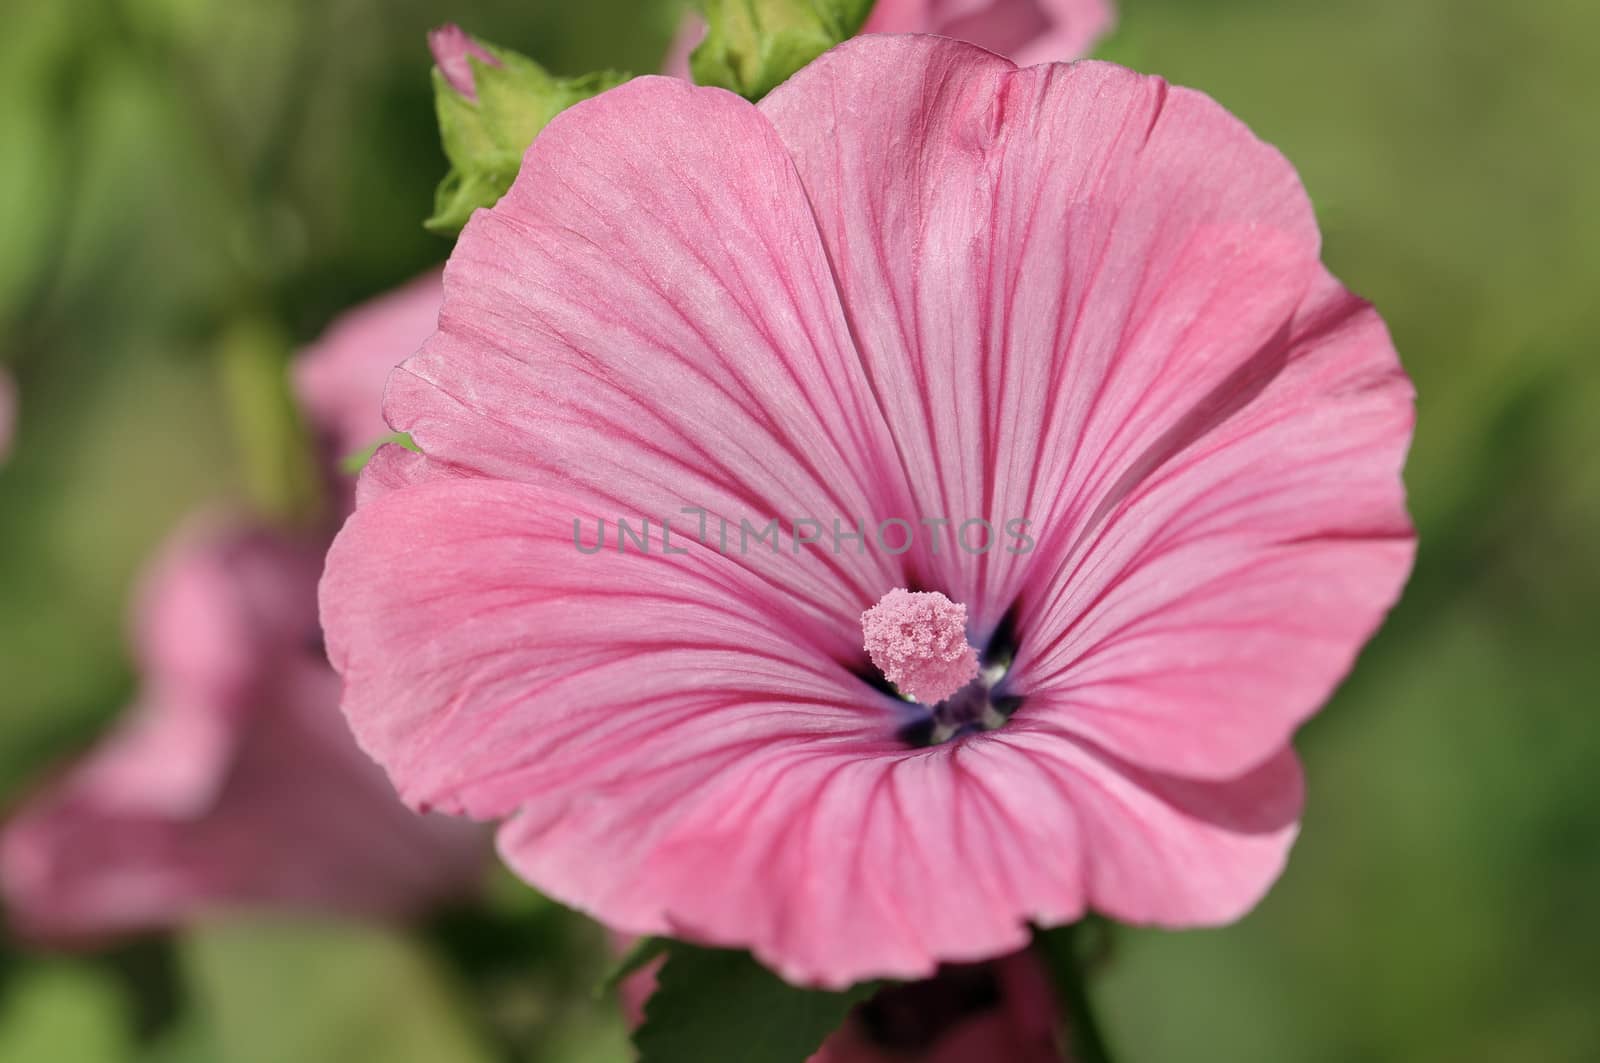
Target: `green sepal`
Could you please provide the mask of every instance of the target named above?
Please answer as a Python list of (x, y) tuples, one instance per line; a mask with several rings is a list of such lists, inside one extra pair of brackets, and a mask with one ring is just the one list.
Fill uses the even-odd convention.
[(451, 168), (436, 190), (433, 214), (423, 224), (432, 232), (450, 236), (458, 232), (476, 208), (493, 206), (513, 182), (526, 150), (549, 121), (566, 108), (625, 82), (631, 75), (607, 70), (571, 78), (555, 77), (536, 62), (513, 51), (484, 44), (496, 64), (469, 55), (468, 61), (474, 80), (475, 98), (459, 93), (436, 67), (433, 72), (436, 111), (442, 146)]
[(420, 449), (406, 432), (392, 432), (377, 439), (361, 449), (342, 458), (340, 462), (341, 471), (347, 475), (354, 476), (359, 474), (384, 445), (394, 444), (412, 452), (421, 453)]
[(754, 101), (761, 98), (822, 53), (858, 33), (871, 12), (874, 0), (701, 0), (708, 29), (704, 39), (691, 55), (690, 68), (696, 83), (726, 88)]

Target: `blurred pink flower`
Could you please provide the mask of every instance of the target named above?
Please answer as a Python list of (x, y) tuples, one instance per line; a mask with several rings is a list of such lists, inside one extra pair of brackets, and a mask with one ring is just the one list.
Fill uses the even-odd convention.
[[(1025, 950), (987, 963), (943, 968), (933, 979), (889, 987), (854, 1009), (845, 1023), (807, 1063), (894, 1063), (913, 1059), (923, 1063), (1062, 1063), (1057, 1010), (1048, 974), (1033, 952)], [(646, 1002), (656, 988), (657, 963), (628, 977), (620, 987), (621, 1005), (630, 1027), (642, 1024)]]
[(142, 686), (135, 707), (95, 749), (25, 802), (0, 832), (0, 897), (18, 934), (43, 940), (84, 941), (179, 923), (207, 909), (244, 906), (289, 906), (382, 917), (404, 916), (473, 888), (488, 856), (479, 829), (459, 821), (417, 816), (397, 801), (383, 773), (358, 750), (337, 710), (338, 679), (327, 666), (319, 644), (314, 593), (321, 550), (260, 530), (207, 523), (182, 530), (157, 559), (138, 600), (135, 635)]
[[(353, 730), (413, 806), (501, 819), (500, 853), (529, 883), (623, 931), (747, 948), (791, 981), (832, 986), (1002, 955), (1026, 945), (1030, 924), (1061, 925), (1092, 909), (1123, 921), (1178, 926), (1228, 922), (1249, 909), (1278, 876), (1296, 832), (1303, 788), (1289, 738), (1342, 678), (1402, 587), (1415, 546), (1399, 475), (1412, 428), (1412, 392), (1379, 316), (1325, 272), (1311, 206), (1290, 164), (1208, 97), (1101, 62), (1018, 68), (982, 49), (931, 36), (865, 36), (831, 51), (757, 105), (671, 78), (641, 78), (562, 113), (536, 140), (511, 191), (467, 225), (446, 268), (440, 331), (391, 376), (384, 411), (426, 454), (383, 448), (363, 475), (360, 505), (333, 545), (322, 589), (323, 617)], [(898, 588), (935, 592), (965, 607), (979, 678), (932, 707), (893, 696), (864, 650), (861, 614)], [(900, 552), (850, 541), (801, 548), (801, 518), (843, 526), (932, 523)], [(574, 525), (650, 518), (653, 549), (580, 554)], [(782, 518), (783, 549), (723, 547), (684, 508), (717, 522)], [(1028, 535), (975, 549), (964, 524), (1020, 520)], [(664, 552), (661, 519), (680, 522)]]
[(428, 32), (427, 36), (429, 47), (436, 65), (452, 88), (470, 99), (476, 99), (475, 81), (469, 59), (473, 58), (492, 66), (500, 66), (499, 61), (480, 43), (455, 24), (447, 24)]
[(302, 352), (293, 368), (293, 387), (331, 465), (359, 453), (390, 433), (382, 415), (383, 387), (391, 369), (415, 352), (436, 328), (443, 293), (441, 273), (436, 269), (346, 312), (332, 323), (316, 341)]
[[(1010, 58), (1021, 66), (1085, 57), (1116, 21), (1113, 0), (878, 0), (861, 33), (931, 33), (966, 41)], [(705, 23), (698, 14), (688, 13), (663, 62), (663, 73), (690, 80), (689, 57), (705, 34)]]

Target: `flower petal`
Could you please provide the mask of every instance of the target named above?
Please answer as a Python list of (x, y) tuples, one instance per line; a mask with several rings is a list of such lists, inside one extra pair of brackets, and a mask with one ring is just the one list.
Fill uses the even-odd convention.
[[(145, 736), (116, 733), (64, 775), (27, 800), (0, 832), (0, 886), (9, 920), (18, 935), (41, 940), (90, 942), (122, 934), (177, 925), (217, 908), (284, 907), (383, 918), (405, 917), (471, 890), (483, 872), (487, 851), (479, 827), (439, 817), (418, 817), (395, 799), (383, 775), (354, 745), (337, 715), (335, 678), (320, 665), (281, 688), (284, 698), (251, 718), (232, 722), (234, 752), (209, 803), (188, 809), (161, 807), (146, 789), (180, 764), (153, 758), (178, 746), (157, 747)], [(192, 724), (152, 703), (141, 710), (170, 736)]]
[[(629, 933), (679, 933), (707, 943), (747, 946), (793, 981), (837, 985), (877, 975), (926, 976), (941, 960), (984, 959), (1026, 944), (1028, 919), (1059, 923), (1080, 914), (1083, 904), (1076, 817), (1051, 778), (1005, 746), (960, 744), (912, 751), (891, 736), (896, 702), (798, 641), (781, 616), (785, 593), (712, 549), (690, 544), (685, 555), (577, 554), (562, 498), (533, 486), (502, 481), (445, 478), (376, 495), (359, 509), (333, 545), (321, 595), (331, 658), (346, 680), (345, 710), (359, 740), (413, 805), (484, 817), (514, 815), (499, 835), (503, 857), (540, 889)], [(978, 756), (993, 782), (984, 788), (962, 768)]]
[(933, 33), (971, 43), (1014, 60), (1020, 65), (1083, 58), (1115, 21), (1111, 0), (877, 0), (862, 33)]
[(1289, 164), (1211, 99), (1106, 63), (1059, 64), (1023, 69), (970, 46), (930, 37), (865, 37), (844, 44), (796, 75), (761, 104), (794, 157), (816, 214), (857, 344), (913, 484), (918, 517), (1031, 521), (1037, 552), (972, 554), (948, 537), (938, 558), (926, 550), (905, 555), (926, 585), (968, 605), (980, 631), (996, 623), (1044, 558), (1059, 553), (1138, 457), (1280, 331), (1318, 271), (1318, 236), (1305, 194)]
[(1281, 343), (1199, 409), (1210, 427), (1185, 426), (1148, 456), (1033, 593), (1023, 595), (1017, 627), (1027, 633), (1015, 663), (1017, 693), (1049, 692), (1049, 708), (1025, 704), (1019, 716), (1043, 715), (1049, 726), (1090, 739), (1148, 768), (1210, 778), (1235, 776), (1280, 749), (1297, 726), (1324, 702), (1393, 603), (1410, 568), (1414, 545), (1400, 474), (1413, 423), (1412, 394), (1382, 324), (1369, 307), (1326, 277)]
[(839, 986), (874, 977), (925, 978), (938, 963), (983, 959), (1025, 946), (1030, 924), (1057, 925), (1078, 919), (1090, 907), (1126, 921), (1172, 925), (1216, 924), (1247, 911), (1279, 874), (1295, 833), (1302, 792), (1297, 763), (1288, 751), (1237, 781), (1197, 782), (1151, 773), (1056, 736), (1021, 727), (911, 754), (867, 756), (847, 750), (768, 744), (738, 759), (677, 765), (561, 803), (541, 801), (508, 822), (499, 836), (501, 856), (532, 883), (631, 933), (671, 933), (718, 945), (747, 947), (791, 982)]
[(372, 496), (349, 520), (332, 546), (321, 592), (330, 659), (346, 679), (345, 711), (362, 746), (388, 769), (410, 803), (486, 817), (508, 814), (536, 795), (594, 791), (679, 770), (704, 775), (761, 743), (785, 741), (870, 751), (903, 748), (893, 739), (896, 700), (878, 692), (798, 636), (789, 621), (788, 588), (766, 582), (726, 555), (687, 539), (669, 555), (615, 549), (585, 556), (592, 530), (575, 542), (573, 507), (563, 496), (522, 483), (446, 477)]
[(213, 908), (264, 905), (382, 916), (406, 915), (471, 888), (484, 868), (485, 837), (469, 823), (417, 816), (397, 800), (381, 771), (357, 748), (337, 711), (338, 685), (314, 641), (318, 551), (263, 530), (205, 520), (185, 528), (162, 553), (144, 587), (138, 612), (143, 672), (139, 704), (93, 750), (26, 799), (0, 832), (0, 888), (11, 924), (29, 938), (81, 941), (175, 925)]
[(335, 463), (366, 449), (388, 433), (382, 414), (382, 399), (385, 382), (393, 368), (412, 355), (436, 329), (443, 290), (440, 272), (431, 271), (340, 316), (294, 363), (293, 378), (296, 394)]
[[(757, 110), (729, 93), (647, 76), (578, 105), (558, 116), (534, 141), (511, 192), (466, 227), (446, 269), (440, 332), (390, 379), (385, 411), (391, 427), (409, 432), (427, 455), (470, 473), (528, 482), (564, 482), (586, 517), (682, 518), (685, 506), (762, 527), (769, 518), (852, 522), (905, 495), (899, 467), (856, 358), (802, 188), (784, 149)], [(791, 585), (791, 597), (847, 635), (860, 611), (896, 582), (892, 559), (877, 551), (775, 555), (760, 547), (740, 553), (741, 564)]]
[[(1242, 916), (1255, 905), (1280, 874), (1297, 833), (1303, 802), (1303, 777), (1294, 751), (1283, 749), (1252, 771), (1230, 780), (1198, 781), (1147, 771), (1104, 752), (1070, 742), (1014, 719), (1006, 730), (1005, 743), (1022, 752), (1033, 767), (1049, 778), (1078, 819), (1084, 860), (1084, 887), (1091, 908), (1123, 922), (1179, 927), (1226, 924)], [(1047, 814), (1048, 806), (1040, 805), (1034, 814)]]

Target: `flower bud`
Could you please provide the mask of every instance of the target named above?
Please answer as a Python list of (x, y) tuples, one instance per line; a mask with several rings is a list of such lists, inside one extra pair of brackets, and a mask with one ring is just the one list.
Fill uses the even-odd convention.
[(428, 44), (438, 69), (450, 87), (468, 99), (476, 100), (475, 81), (472, 68), (472, 59), (497, 67), (501, 65), (489, 50), (455, 24), (447, 24), (427, 33)]
[(872, 10), (873, 0), (702, 0), (707, 29), (705, 37), (691, 57), (690, 64), (696, 83), (727, 88), (753, 100), (759, 99), (819, 55), (857, 33)]
[(437, 64), (434, 71), (435, 103), (443, 150), (452, 167), (436, 191), (434, 214), (423, 224), (431, 230), (448, 236), (458, 232), (476, 208), (492, 206), (510, 185), (533, 138), (559, 111), (628, 80), (628, 75), (606, 70), (574, 78), (556, 77), (535, 62), (515, 52), (481, 42), (451, 24), (429, 33), (429, 44)]

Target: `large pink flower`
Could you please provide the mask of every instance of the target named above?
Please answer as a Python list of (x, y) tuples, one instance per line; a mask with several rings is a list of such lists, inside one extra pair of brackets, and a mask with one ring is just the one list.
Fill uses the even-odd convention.
[[(440, 331), (390, 378), (385, 413), (427, 456), (386, 448), (363, 477), (362, 504), (335, 541), (322, 587), (323, 617), (356, 735), (414, 806), (505, 820), (500, 852), (530, 883), (622, 930), (749, 948), (790, 980), (835, 986), (872, 976), (926, 977), (939, 962), (992, 958), (1091, 908), (1121, 920), (1170, 925), (1222, 923), (1251, 908), (1284, 866), (1302, 799), (1291, 734), (1328, 696), (1401, 588), (1414, 549), (1399, 473), (1411, 431), (1413, 395), (1379, 317), (1324, 271), (1311, 207), (1289, 163), (1206, 96), (1099, 62), (1026, 68), (942, 37), (878, 36), (848, 41), (757, 105), (668, 78), (642, 78), (563, 113), (536, 139), (510, 192), (467, 226), (446, 269)], [(881, 657), (931, 690), (978, 672), (968, 687), (931, 707), (894, 696), (863, 643), (863, 612)], [(647, 546), (593, 548), (596, 520), (653, 521)], [(956, 670), (948, 629), (962, 617), (979, 663)], [(782, 522), (777, 541), (739, 542), (770, 516)]]
[[(1020, 65), (1076, 59), (1087, 55), (1116, 20), (1112, 0), (877, 0), (862, 33), (932, 33), (966, 41), (1011, 58)], [(698, 15), (687, 14), (663, 64), (663, 73), (689, 79), (689, 57), (705, 34), (705, 23)]]
[(396, 800), (384, 775), (357, 749), (336, 709), (339, 685), (318, 644), (314, 588), (320, 568), (319, 550), (259, 530), (211, 523), (186, 529), (167, 547), (146, 582), (136, 620), (142, 688), (137, 705), (100, 746), (29, 800), (0, 833), (0, 894), (17, 931), (37, 938), (82, 940), (178, 923), (207, 908), (243, 905), (291, 906), (382, 916), (405, 915), (471, 888), (484, 865), (483, 840), (469, 823), (417, 816)]

